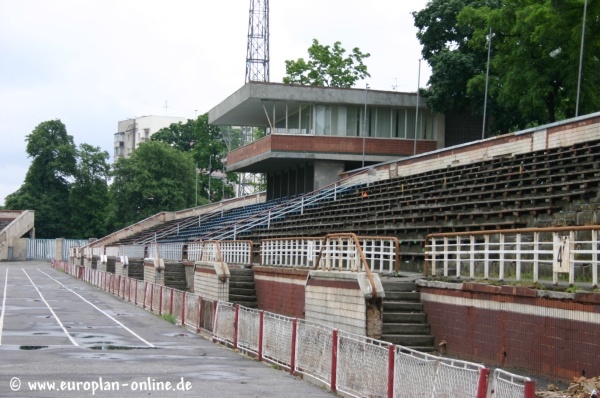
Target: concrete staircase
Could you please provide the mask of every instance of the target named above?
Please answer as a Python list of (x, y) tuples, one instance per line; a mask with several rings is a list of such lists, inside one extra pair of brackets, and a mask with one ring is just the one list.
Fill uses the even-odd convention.
[(229, 295), (229, 301), (235, 304), (239, 304), (249, 308), (258, 308), (257, 302), (253, 270), (249, 268), (230, 268)]
[(166, 287), (168, 287), (183, 291), (187, 291), (187, 285), (185, 271), (185, 266), (181, 263), (165, 263), (164, 278), (164, 283)]
[(128, 271), (128, 276), (135, 279), (142, 280), (144, 279), (144, 269), (143, 260), (137, 260), (135, 261), (129, 260)]
[(395, 278), (383, 278), (382, 283), (385, 293), (385, 297), (383, 300), (383, 313), (382, 340), (414, 349), (425, 352), (435, 351), (434, 342), (434, 338), (430, 333), (430, 326), (427, 322), (427, 316), (423, 311), (423, 307), (420, 301), (420, 297), (419, 288), (414, 281)]

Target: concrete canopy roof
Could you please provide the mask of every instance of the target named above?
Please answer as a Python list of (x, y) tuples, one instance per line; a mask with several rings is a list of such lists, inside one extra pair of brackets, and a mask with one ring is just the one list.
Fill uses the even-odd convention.
[[(277, 115), (285, 114), (285, 100), (288, 104), (298, 104), (302, 103), (309, 104), (316, 103), (323, 104), (356, 105), (365, 106), (365, 89), (350, 88), (352, 89), (339, 88), (293, 85), (277, 83), (249, 82), (209, 111), (209, 123), (214, 125), (237, 126), (268, 127), (269, 121), (265, 113), (265, 107), (271, 116), (273, 105), (272, 101), (282, 101), (274, 106)], [(367, 97), (367, 105), (372, 106), (416, 108), (417, 93), (404, 93), (392, 91), (384, 91), (368, 90)], [(420, 108), (426, 108), (425, 100), (421, 98), (419, 102)]]

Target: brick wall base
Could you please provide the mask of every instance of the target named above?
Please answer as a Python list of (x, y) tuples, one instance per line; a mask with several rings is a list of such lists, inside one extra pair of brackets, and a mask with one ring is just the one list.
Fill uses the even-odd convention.
[(448, 354), (468, 360), (509, 368), (519, 368), (531, 374), (568, 381), (573, 377), (581, 375), (583, 371), (589, 376), (600, 375), (600, 340), (597, 335), (600, 325), (600, 294), (576, 295), (554, 294), (555, 298), (542, 297), (545, 293), (522, 287), (506, 286), (502, 287), (465, 283), (460, 290), (425, 287), (421, 288), (421, 298), (437, 343), (446, 340)]

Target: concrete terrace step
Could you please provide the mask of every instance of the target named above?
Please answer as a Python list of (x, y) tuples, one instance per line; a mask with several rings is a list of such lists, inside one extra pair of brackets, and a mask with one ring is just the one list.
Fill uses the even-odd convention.
[(252, 295), (253, 296), (247, 295), (240, 295), (230, 294), (229, 297), (229, 301), (234, 303), (249, 302), (256, 302), (256, 296)]
[(253, 288), (255, 287), (249, 288), (233, 288), (230, 286), (229, 290), (230, 298), (232, 295), (247, 296), (255, 296), (257, 291)]
[(231, 276), (231, 282), (229, 283), (236, 282), (249, 282), (253, 284), (254, 282), (254, 276), (240, 275), (239, 275), (232, 273)]
[(386, 311), (387, 312), (397, 313), (402, 312), (410, 312), (408, 313), (422, 312), (424, 306), (419, 302), (394, 302), (384, 301), (383, 304), (384, 315)]
[(420, 302), (420, 292), (390, 291), (386, 290), (384, 286), (385, 296), (385, 300), (388, 301), (416, 302)]
[(387, 296), (387, 292), (418, 292), (418, 287), (416, 283), (411, 281), (403, 281), (393, 282), (382, 280), (382, 285)]
[(231, 278), (229, 284), (230, 289), (234, 288), (249, 289), (254, 289), (255, 287), (254, 281), (242, 282), (240, 282)]
[(383, 334), (382, 339), (391, 343), (409, 347), (414, 346), (433, 346), (434, 342), (434, 337), (429, 335), (409, 335), (387, 334)]
[(383, 324), (392, 323), (396, 323), (400, 324), (407, 323), (421, 323), (421, 324), (426, 322), (426, 313), (388, 313), (384, 312), (383, 317)]
[(431, 328), (428, 324), (414, 323), (386, 323), (382, 325), (382, 333), (385, 335), (390, 335), (397, 334), (400, 332), (403, 334), (414, 335), (429, 334)]

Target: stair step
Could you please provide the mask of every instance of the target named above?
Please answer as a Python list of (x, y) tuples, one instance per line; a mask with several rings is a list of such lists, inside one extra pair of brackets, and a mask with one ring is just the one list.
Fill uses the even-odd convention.
[(384, 301), (383, 306), (384, 314), (386, 311), (393, 312), (422, 312), (424, 306), (419, 302), (391, 302)]
[(230, 280), (229, 285), (230, 289), (233, 288), (249, 289), (253, 289), (256, 287), (255, 286), (254, 282), (241, 282)]
[(383, 317), (383, 323), (426, 323), (426, 313), (388, 313), (384, 312)]
[(230, 285), (229, 292), (230, 296), (233, 295), (240, 295), (245, 296), (247, 295), (252, 296), (256, 296), (256, 291), (253, 286), (251, 289), (241, 288), (237, 288), (239, 287), (232, 288)]
[(382, 285), (387, 296), (387, 292), (409, 292), (418, 291), (418, 287), (416, 283), (412, 282), (382, 282)]
[(434, 341), (434, 337), (429, 335), (405, 335), (387, 334), (383, 334), (382, 339), (391, 343), (406, 346), (433, 346)]
[(231, 275), (233, 276), (234, 274), (237, 278), (238, 275), (243, 276), (254, 276), (254, 271), (250, 268), (230, 268), (229, 270)]
[(391, 301), (400, 301), (407, 302), (405, 301), (414, 302), (420, 302), (420, 293), (418, 292), (393, 291), (389, 291), (384, 289), (385, 293), (385, 298), (384, 302)]
[(235, 304), (239, 304), (239, 305), (247, 308), (251, 308), (255, 309), (259, 307), (258, 306), (257, 302), (247, 301), (235, 301), (230, 299), (231, 302)]
[(425, 334), (429, 334), (431, 329), (430, 325), (426, 324), (412, 323), (384, 323), (382, 326), (382, 333), (391, 335), (396, 334), (405, 334), (412, 335)]
[(253, 296), (247, 295), (239, 295), (229, 293), (229, 301), (236, 303), (242, 302), (247, 302), (256, 301), (256, 296), (252, 295)]
[(233, 282), (250, 282), (254, 283), (254, 276), (252, 275), (234, 275), (232, 274), (230, 279), (230, 283)]

